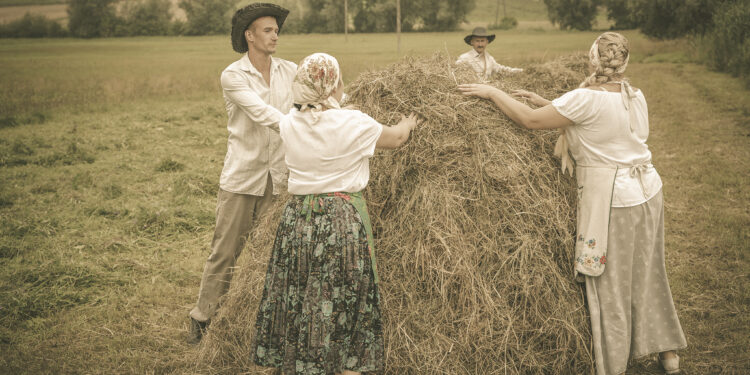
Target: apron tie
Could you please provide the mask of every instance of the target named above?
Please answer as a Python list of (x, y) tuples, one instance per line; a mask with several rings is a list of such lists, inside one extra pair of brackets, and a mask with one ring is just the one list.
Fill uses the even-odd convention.
[(646, 162), (646, 163), (635, 164), (629, 168), (629, 176), (632, 178), (637, 178), (638, 180), (645, 198), (647, 196), (642, 178), (643, 173), (648, 169), (650, 163)]

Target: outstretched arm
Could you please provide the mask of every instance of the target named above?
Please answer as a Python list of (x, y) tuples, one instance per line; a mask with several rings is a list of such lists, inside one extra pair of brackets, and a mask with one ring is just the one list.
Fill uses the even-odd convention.
[(402, 118), (398, 124), (393, 126), (384, 126), (380, 136), (376, 143), (376, 148), (389, 149), (394, 149), (399, 147), (407, 140), (412, 129), (418, 125), (421, 121), (413, 114), (411, 114), (407, 117), (402, 115)]
[(543, 107), (552, 103), (548, 100), (535, 93), (529, 91), (523, 90), (515, 90), (511, 92), (512, 97), (523, 98), (528, 99), (528, 101), (538, 107)]
[(498, 72), (507, 73), (519, 73), (523, 71), (523, 69), (510, 67), (497, 63), (498, 62), (494, 59), (495, 58), (490, 56), (490, 63), (492, 67), (492, 73), (500, 73)]
[(522, 103), (516, 100), (503, 91), (491, 86), (479, 84), (462, 84), (457, 87), (465, 96), (476, 96), (485, 99), (492, 100), (498, 107), (502, 111), (516, 123), (530, 129), (547, 129), (558, 128), (573, 125), (573, 122), (560, 114), (553, 106), (549, 104), (537, 109), (533, 109)]

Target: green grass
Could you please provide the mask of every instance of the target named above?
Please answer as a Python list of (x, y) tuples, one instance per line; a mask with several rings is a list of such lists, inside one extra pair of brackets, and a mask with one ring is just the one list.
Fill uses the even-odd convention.
[[(7, 127), (15, 123), (34, 122), (38, 116), (50, 116), (59, 108), (70, 110), (106, 110), (125, 101), (166, 97), (193, 100), (206, 97), (217, 98), (220, 90), (218, 79), (220, 72), (239, 55), (230, 50), (229, 37), (153, 37), (87, 40), (73, 39), (49, 40), (4, 40), (0, 45), (0, 83), (0, 127)], [(355, 77), (359, 72), (382, 66), (398, 58), (396, 34), (352, 34), (345, 42), (344, 35), (283, 35), (276, 56), (297, 62), (312, 51), (328, 52), (340, 60), (345, 80)], [(576, 50), (586, 51), (598, 32), (577, 33), (556, 31), (513, 30), (496, 32), (498, 36), (488, 49), (499, 62), (510, 66), (547, 59)], [(471, 48), (463, 42), (464, 32), (447, 33), (410, 33), (401, 35), (401, 54), (421, 55), (447, 49), (455, 57)], [(668, 53), (680, 54), (682, 46), (674, 42), (653, 42), (634, 32), (629, 32), (636, 60), (648, 55)]]
[[(226, 147), (226, 118), (218, 82), (219, 72), (239, 56), (231, 52), (227, 36), (188, 38), (133, 38), (90, 40), (4, 40), (0, 41), (0, 184), (0, 350), (0, 373), (192, 373), (196, 348), (186, 345), (187, 313), (194, 302), (213, 227), (218, 179)], [(681, 321), (690, 345), (682, 354), (688, 374), (707, 374), (722, 368), (725, 374), (742, 373), (749, 368), (750, 320), (748, 285), (750, 238), (750, 95), (740, 82), (691, 63), (685, 42), (655, 42), (629, 31), (633, 53), (629, 73), (634, 85), (644, 89), (649, 103), (651, 126), (650, 146), (665, 185), (668, 272)], [(314, 51), (327, 51), (340, 59), (346, 81), (353, 80), (360, 71), (381, 67), (397, 58), (395, 35), (350, 35), (347, 42), (342, 35), (283, 35), (277, 55), (295, 61)], [(501, 32), (489, 49), (502, 64), (519, 65), (587, 49), (597, 33), (518, 30)], [(447, 49), (454, 56), (469, 48), (461, 40), (463, 32), (402, 35), (402, 53), (419, 55)], [(631, 374), (660, 373), (652, 359), (637, 363)]]

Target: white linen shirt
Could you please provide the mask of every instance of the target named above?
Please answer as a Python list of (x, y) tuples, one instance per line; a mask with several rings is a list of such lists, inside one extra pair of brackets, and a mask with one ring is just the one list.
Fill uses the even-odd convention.
[(296, 64), (282, 59), (272, 57), (270, 71), (270, 87), (265, 81), (261, 73), (252, 65), (246, 53), (242, 58), (228, 66), (221, 74), (221, 85), (228, 115), (227, 128), (229, 132), (226, 154), (220, 180), (221, 189), (234, 193), (264, 196), (269, 171), (273, 182), (273, 194), (279, 194), (279, 185), (283, 186), (288, 172), (284, 162), (284, 150), (278, 132), (278, 124), (283, 115), (289, 112), (292, 105), (291, 83), (296, 73)]
[(376, 143), (382, 132), (383, 126), (369, 116), (357, 110), (339, 109), (329, 109), (319, 113), (319, 119), (314, 123), (311, 111), (300, 112), (295, 108), (280, 121), (280, 134), (286, 149), (286, 160), (289, 170), (288, 192), (292, 194), (300, 195), (339, 192), (358, 192), (365, 188), (369, 180), (369, 158), (374, 155)]
[[(575, 125), (565, 128), (571, 154), (577, 165), (588, 166), (618, 166), (615, 181), (611, 207), (630, 207), (646, 202), (660, 191), (662, 182), (658, 173), (651, 163), (651, 154), (646, 143), (649, 132), (648, 111), (646, 101), (642, 92), (638, 90), (635, 97), (631, 99), (632, 123), (630, 114), (624, 105), (621, 92), (600, 91), (586, 88), (580, 88), (569, 92), (552, 101), (553, 107), (562, 115), (572, 121)], [(639, 173), (633, 170), (633, 165), (645, 165)]]
[(461, 55), (460, 55), (455, 64), (468, 64), (477, 74), (482, 80), (487, 80), (494, 74), (498, 72), (511, 73), (523, 72), (523, 69), (510, 67), (502, 65), (496, 62), (496, 60), (486, 51), (481, 55), (473, 49)]

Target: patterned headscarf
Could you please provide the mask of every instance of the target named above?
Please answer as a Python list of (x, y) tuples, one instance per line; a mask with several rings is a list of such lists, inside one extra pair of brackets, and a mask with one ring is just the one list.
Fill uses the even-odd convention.
[(340, 108), (340, 104), (332, 95), (337, 87), (341, 78), (339, 64), (335, 58), (325, 53), (315, 53), (305, 58), (299, 65), (296, 74), (292, 84), (293, 102), (301, 106), (300, 111), (311, 111), (313, 116), (314, 121), (317, 121), (324, 106), (328, 108)]

